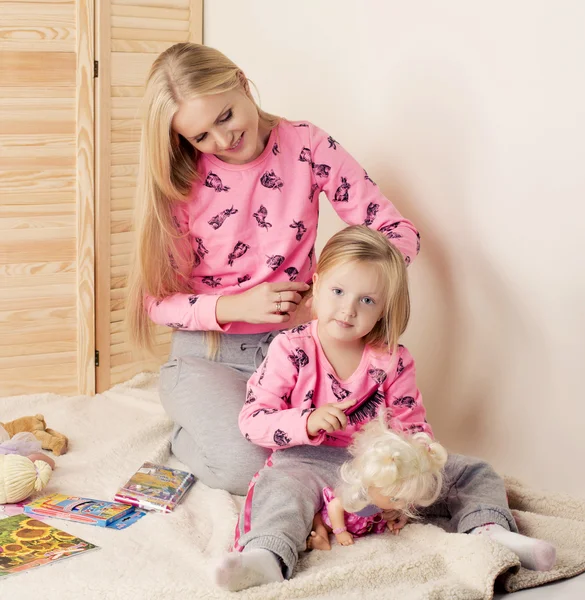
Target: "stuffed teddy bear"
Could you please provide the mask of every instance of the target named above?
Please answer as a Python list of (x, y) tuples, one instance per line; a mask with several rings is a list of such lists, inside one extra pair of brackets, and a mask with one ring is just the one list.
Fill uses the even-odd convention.
[(50, 450), (57, 456), (61, 455), (67, 452), (68, 446), (68, 440), (66, 436), (51, 429), (47, 429), (43, 415), (30, 416), (22, 417), (12, 421), (5, 423), (0, 422), (0, 426), (4, 428), (11, 437), (21, 432), (30, 432), (41, 444), (43, 449)]

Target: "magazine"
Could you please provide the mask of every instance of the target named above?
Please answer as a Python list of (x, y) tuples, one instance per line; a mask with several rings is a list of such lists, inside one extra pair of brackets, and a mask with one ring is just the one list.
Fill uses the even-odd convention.
[(48, 564), (98, 548), (97, 546), (27, 515), (17, 515), (0, 520), (0, 578), (6, 576)]
[(139, 507), (145, 510), (159, 511), (167, 513), (172, 511), (181, 500), (188, 489), (193, 485), (195, 478), (191, 473), (154, 464), (146, 461), (142, 466), (114, 496), (114, 500)]

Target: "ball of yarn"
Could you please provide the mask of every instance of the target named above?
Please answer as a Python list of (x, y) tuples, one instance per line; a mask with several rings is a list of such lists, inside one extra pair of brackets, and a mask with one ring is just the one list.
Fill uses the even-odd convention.
[(46, 462), (39, 460), (34, 462), (27, 457), (14, 454), (0, 455), (0, 504), (5, 504), (19, 502), (29, 497), (33, 492), (42, 490), (47, 484), (50, 479), (52, 473), (52, 469)]

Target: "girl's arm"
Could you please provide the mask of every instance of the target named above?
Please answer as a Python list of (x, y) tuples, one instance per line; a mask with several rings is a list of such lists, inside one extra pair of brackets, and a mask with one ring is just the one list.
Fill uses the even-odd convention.
[(364, 224), (385, 234), (388, 238), (402, 253), (407, 263), (413, 261), (420, 249), (420, 236), (412, 223), (401, 215), (392, 203), (382, 193), (363, 168), (336, 140), (320, 129), (310, 123), (312, 171), (315, 184), (324, 192), (339, 216), (349, 225)]
[(424, 432), (434, 439), (432, 429), (426, 420), (426, 411), (422, 402), (422, 396), (416, 384), (415, 364), (411, 355), (404, 346), (400, 345), (397, 350), (398, 358), (394, 378), (388, 377), (384, 385), (385, 404), (390, 410), (391, 417), (389, 425), (394, 429), (411, 433)]
[(292, 406), (291, 398), (297, 384), (298, 372), (289, 356), (294, 353), (286, 334), (280, 334), (272, 341), (265, 359), (248, 381), (246, 400), (239, 416), (239, 426), (242, 433), (248, 440), (258, 445), (275, 450), (298, 445), (319, 445), (324, 438), (324, 433), (310, 439), (307, 432), (307, 420), (313, 409)]
[(345, 512), (340, 500), (337, 498), (333, 498), (327, 505), (327, 510), (332, 527), (333, 532), (335, 535), (338, 542), (342, 545), (353, 545), (353, 535), (346, 530), (345, 516)]

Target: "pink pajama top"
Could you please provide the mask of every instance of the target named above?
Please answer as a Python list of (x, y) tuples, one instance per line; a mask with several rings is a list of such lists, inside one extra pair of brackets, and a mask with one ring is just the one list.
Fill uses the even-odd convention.
[(419, 236), (413, 225), (402, 217), (364, 170), (336, 140), (310, 123), (282, 121), (271, 133), (266, 148), (254, 161), (241, 165), (228, 164), (211, 155), (201, 155), (197, 165), (201, 178), (193, 184), (188, 201), (175, 204), (173, 218), (179, 237), (178, 248), (169, 260), (183, 266), (192, 293), (177, 293), (161, 299), (146, 296), (144, 305), (150, 317), (155, 323), (185, 330), (217, 330), (233, 333), (259, 333), (279, 328), (279, 324), (254, 324), (234, 322), (221, 326), (216, 319), (215, 308), (219, 296), (239, 293), (265, 282), (301, 281), (310, 283), (315, 264), (314, 246), (317, 233), (319, 194), (323, 191), (339, 216), (348, 224), (363, 224), (383, 232), (403, 254), (408, 264), (419, 251)]
[[(375, 417), (381, 407), (388, 407), (390, 414), (389, 426), (395, 430), (411, 432), (425, 432), (432, 437), (432, 430), (426, 419), (421, 394), (416, 385), (414, 360), (405, 346), (399, 346), (395, 357), (387, 350), (379, 350), (366, 346), (359, 366), (348, 379), (342, 380), (336, 373), (323, 352), (317, 333), (317, 320), (280, 333), (272, 342), (264, 361), (248, 381), (246, 400), (239, 417), (240, 429), (247, 439), (258, 445), (275, 450), (305, 444), (315, 445), (348, 446), (354, 433)], [(307, 419), (315, 409), (326, 404), (344, 401), (356, 398), (358, 403), (345, 411), (348, 416), (348, 423), (345, 429), (330, 434), (323, 432), (311, 439), (307, 432)]]

